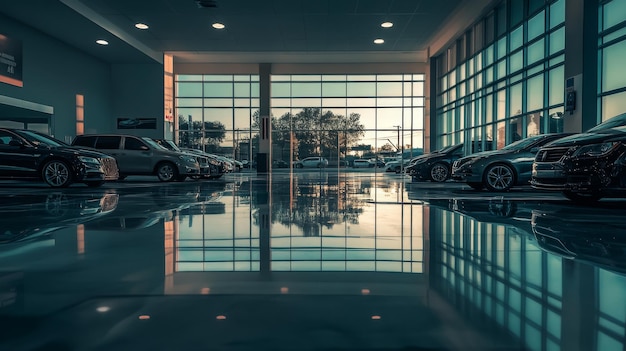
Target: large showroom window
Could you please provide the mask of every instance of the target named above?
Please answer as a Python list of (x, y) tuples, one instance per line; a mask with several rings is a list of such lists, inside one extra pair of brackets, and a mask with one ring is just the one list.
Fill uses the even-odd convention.
[(626, 56), (626, 0), (614, 0), (600, 5), (599, 18), (599, 54), (598, 61), (599, 69), (598, 90), (599, 96), (598, 106), (600, 119), (598, 123), (622, 113), (626, 110), (626, 72), (624, 69), (623, 61)]
[(252, 141), (258, 137), (258, 125), (253, 121), (254, 116), (258, 116), (259, 104), (259, 75), (206, 75), (198, 74), (196, 75), (176, 75), (175, 83), (177, 127), (177, 141), (180, 146), (201, 149), (208, 152), (234, 157), (238, 160), (251, 160), (253, 155), (258, 151)]
[(321, 156), (327, 158), (331, 164), (342, 164), (356, 158), (371, 158), (389, 156), (394, 156), (399, 152), (404, 152), (408, 157), (423, 152), (424, 100), (424, 74), (401, 74), (397, 75), (272, 75), (271, 96), (273, 135), (273, 159), (287, 162), (312, 156)]
[(476, 24), (436, 59), (436, 77), (433, 81), (437, 89), (435, 130), (437, 146), (441, 147), (469, 140), (491, 141), (499, 149), (512, 142), (536, 134), (562, 131), (563, 102), (564, 95), (565, 0), (557, 0), (543, 6), (537, 2), (503, 1), (489, 14)]

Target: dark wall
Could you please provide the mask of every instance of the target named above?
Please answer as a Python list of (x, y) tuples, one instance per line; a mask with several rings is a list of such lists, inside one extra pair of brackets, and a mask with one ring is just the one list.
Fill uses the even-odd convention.
[(110, 65), (96, 58), (74, 48), (39, 31), (0, 14), (0, 33), (14, 40), (22, 41), (23, 65), (23, 87), (17, 87), (0, 82), (0, 95), (54, 107), (54, 113), (51, 123), (51, 132), (60, 139), (74, 136), (76, 129), (76, 94), (84, 94), (85, 132), (103, 129), (109, 126), (112, 113), (111, 104), (111, 72)]
[[(118, 132), (150, 137), (161, 138), (164, 134), (164, 78), (163, 65), (155, 62), (154, 64), (116, 64), (112, 65), (113, 108), (112, 124), (113, 132)], [(116, 123), (118, 118), (152, 118), (156, 119), (156, 129), (117, 129)]]

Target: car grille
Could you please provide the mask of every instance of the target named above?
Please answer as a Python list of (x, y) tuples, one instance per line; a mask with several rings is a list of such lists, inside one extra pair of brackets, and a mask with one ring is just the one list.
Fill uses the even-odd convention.
[(553, 148), (549, 149), (543, 149), (538, 152), (535, 159), (536, 162), (556, 162), (560, 160), (564, 156), (568, 150), (568, 148)]
[(204, 157), (196, 157), (197, 162), (198, 162), (201, 167), (206, 167), (208, 164), (208, 159)]
[(100, 160), (105, 175), (105, 179), (108, 180), (117, 180), (119, 176), (119, 172), (116, 160), (113, 158), (101, 158)]

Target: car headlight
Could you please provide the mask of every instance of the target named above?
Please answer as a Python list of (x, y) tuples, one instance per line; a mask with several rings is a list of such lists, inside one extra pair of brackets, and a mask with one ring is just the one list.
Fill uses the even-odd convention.
[(603, 143), (587, 145), (581, 147), (572, 154), (573, 157), (579, 157), (583, 156), (594, 157), (600, 156), (609, 152), (617, 143), (615, 142), (607, 142)]
[(197, 162), (194, 157), (183, 155), (182, 155), (178, 157), (185, 162), (193, 164), (197, 163)]
[(92, 157), (82, 156), (78, 156), (78, 158), (81, 162), (91, 164), (95, 164), (99, 165), (100, 163), (101, 162), (97, 159)]

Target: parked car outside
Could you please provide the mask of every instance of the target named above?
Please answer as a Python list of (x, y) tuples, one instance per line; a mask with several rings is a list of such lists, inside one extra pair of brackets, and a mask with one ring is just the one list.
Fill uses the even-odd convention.
[(275, 168), (289, 168), (289, 163), (283, 160), (277, 159), (272, 162), (272, 167)]
[(527, 184), (531, 178), (532, 165), (536, 154), (541, 146), (568, 135), (563, 133), (554, 133), (532, 136), (512, 143), (499, 150), (481, 152), (461, 158), (454, 162), (452, 170), (452, 179), (464, 182), (474, 189), (479, 190), (485, 188), (489, 191), (508, 191), (515, 185)]
[(536, 189), (560, 191), (568, 198), (574, 201), (587, 202), (592, 202), (604, 197), (624, 196), (626, 192), (626, 112), (608, 120), (592, 128), (585, 133), (577, 134), (556, 141), (545, 146), (538, 152), (533, 165), (531, 186)]
[(198, 179), (202, 177), (210, 178), (211, 174), (211, 168), (209, 158), (205, 156), (199, 154), (195, 154), (190, 152), (186, 152), (180, 149), (178, 145), (174, 141), (170, 140), (162, 139), (152, 139), (166, 149), (173, 151), (185, 153), (194, 157), (198, 163), (200, 167), (200, 175), (191, 177)]
[(118, 167), (114, 158), (103, 153), (71, 146), (50, 136), (35, 131), (4, 128), (0, 128), (0, 178), (7, 179), (19, 179), (42, 180), (52, 187), (59, 188), (66, 187), (76, 182), (80, 182), (92, 187), (98, 187), (109, 181), (118, 180)]
[(296, 161), (295, 160), (293, 164), (294, 168), (324, 168), (328, 166), (328, 160), (322, 157), (307, 157), (307, 158), (300, 160)]
[(200, 166), (194, 157), (190, 155), (165, 149), (153, 140), (151, 138), (117, 134), (93, 134), (76, 136), (71, 145), (93, 148), (111, 155), (116, 158), (119, 169), (119, 178), (123, 179), (130, 175), (156, 175), (160, 181), (168, 182), (177, 180), (182, 182), (188, 176), (200, 176)]
[[(454, 161), (464, 156), (464, 143), (460, 143), (442, 148), (427, 154), (416, 157), (406, 169), (405, 173), (411, 176), (413, 181), (424, 181), (443, 182), (451, 178), (452, 165)], [(483, 151), (483, 143), (479, 141), (472, 142), (472, 153)], [(486, 149), (491, 149), (492, 141), (486, 141)]]
[(392, 160), (388, 162), (385, 163), (384, 170), (386, 172), (396, 172), (394, 173), (399, 174), (401, 173), (410, 165), (412, 160), (416, 159), (417, 158), (409, 159), (411, 158), (406, 158), (404, 159), (400, 159)]
[(353, 168), (372, 168), (376, 166), (376, 162), (370, 159), (356, 159), (354, 160), (353, 161)]

